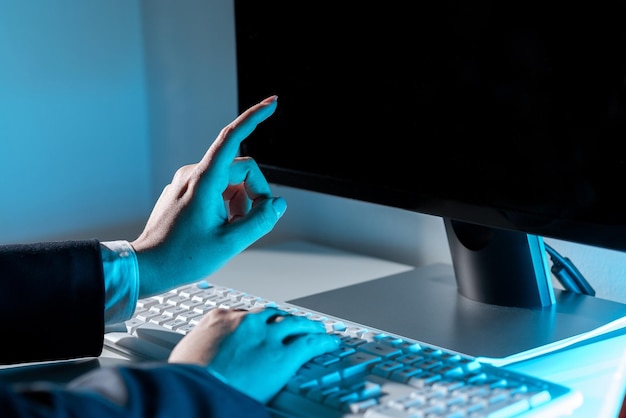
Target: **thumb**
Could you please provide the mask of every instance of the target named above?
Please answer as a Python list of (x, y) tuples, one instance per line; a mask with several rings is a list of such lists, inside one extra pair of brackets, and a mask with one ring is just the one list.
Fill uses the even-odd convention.
[(281, 197), (273, 197), (256, 203), (253, 207), (247, 214), (228, 225), (229, 230), (241, 245), (242, 243), (242, 250), (261, 238), (272, 230), (287, 209), (287, 203), (285, 199)]

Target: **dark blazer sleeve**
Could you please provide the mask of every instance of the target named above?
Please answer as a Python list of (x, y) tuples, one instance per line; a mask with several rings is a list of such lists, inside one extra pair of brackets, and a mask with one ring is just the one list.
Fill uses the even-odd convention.
[(181, 364), (144, 364), (127, 367), (104, 367), (88, 373), (65, 386), (52, 385), (39, 387), (30, 385), (21, 390), (11, 390), (0, 386), (0, 409), (2, 416), (19, 417), (35, 417), (39, 418), (79, 416), (83, 417), (114, 418), (172, 417), (179, 418), (268, 418), (269, 414), (265, 406), (253, 399), (235, 390), (213, 377), (204, 369), (198, 366)]
[(104, 277), (99, 243), (96, 239), (84, 241), (57, 242), (0, 246), (0, 330), (3, 336), (0, 348), (0, 364), (6, 364), (99, 356), (102, 349), (104, 330)]
[[(104, 282), (99, 241), (89, 241), (0, 246), (0, 313), (3, 320), (0, 324), (3, 337), (0, 347), (0, 363), (12, 363), (99, 356), (101, 352), (104, 332)], [(144, 363), (115, 367), (102, 367), (89, 372), (67, 384), (48, 382), (9, 383), (0, 374), (0, 415), (14, 417), (65, 417), (69, 416), (131, 418), (147, 417), (206, 418), (268, 418), (265, 406), (213, 377), (204, 368), (192, 365), (157, 363)]]

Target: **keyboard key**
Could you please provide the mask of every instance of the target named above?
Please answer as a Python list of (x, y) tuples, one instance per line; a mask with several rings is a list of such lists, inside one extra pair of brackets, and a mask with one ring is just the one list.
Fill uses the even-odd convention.
[(207, 289), (213, 286), (208, 282), (204, 280), (203, 280), (197, 283), (197, 287), (200, 289)]
[(163, 311), (163, 314), (172, 318), (174, 318), (178, 316), (178, 315), (188, 311), (188, 309), (184, 307), (180, 306), (173, 306), (169, 308), (168, 308)]
[(144, 299), (139, 299), (136, 306), (138, 310), (138, 308), (148, 308), (153, 305), (160, 303), (160, 301), (156, 298), (146, 298)]
[(382, 358), (368, 353), (356, 351), (356, 352), (350, 355), (343, 357), (338, 364), (339, 364), (342, 377), (346, 378), (360, 373), (364, 373), (368, 368), (368, 367), (383, 360)]
[(181, 296), (188, 298), (190, 298), (195, 295), (202, 292), (203, 289), (201, 288), (197, 285), (187, 285), (189, 286), (184, 286), (176, 291)]
[(165, 302), (170, 305), (176, 305), (174, 306), (180, 305), (180, 304), (189, 300), (189, 298), (185, 296), (180, 295), (176, 295), (167, 299)]
[(167, 301), (170, 297), (174, 297), (178, 295), (177, 294), (175, 291), (170, 291), (165, 293), (154, 296), (152, 298), (156, 299), (158, 302), (159, 303), (163, 303)]
[(159, 313), (161, 313), (172, 306), (166, 302), (162, 302), (164, 303), (160, 303), (152, 305), (149, 307), (149, 311)]
[(391, 357), (398, 356), (403, 353), (401, 350), (392, 346), (378, 342), (369, 342), (358, 346), (358, 350), (385, 358), (389, 358)]

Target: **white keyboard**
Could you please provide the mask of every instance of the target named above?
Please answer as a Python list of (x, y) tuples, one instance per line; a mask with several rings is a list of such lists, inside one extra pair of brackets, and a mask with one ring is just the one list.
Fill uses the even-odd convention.
[(344, 344), (337, 351), (315, 358), (303, 366), (269, 405), (275, 417), (455, 418), (472, 417), (564, 416), (580, 405), (580, 396), (568, 388), (539, 379), (478, 362), (472, 357), (333, 317), (285, 303), (278, 303), (229, 288), (218, 286), (202, 281), (153, 297), (139, 300), (134, 317), (123, 323), (108, 327), (104, 344), (110, 350), (138, 360), (166, 360), (175, 344), (192, 329), (203, 314), (214, 308), (239, 308), (274, 307), (324, 323), (327, 331), (341, 336)]

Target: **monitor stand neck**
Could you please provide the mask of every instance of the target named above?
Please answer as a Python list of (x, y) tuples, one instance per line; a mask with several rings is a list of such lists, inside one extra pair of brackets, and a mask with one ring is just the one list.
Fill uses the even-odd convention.
[(527, 308), (550, 306), (555, 303), (555, 296), (547, 260), (547, 255), (542, 238), (537, 236), (523, 233), (491, 228), (445, 218), (444, 222), (448, 240), (459, 293), (464, 296), (479, 302), (504, 306)]

